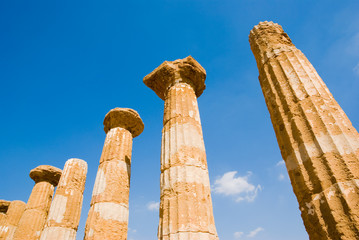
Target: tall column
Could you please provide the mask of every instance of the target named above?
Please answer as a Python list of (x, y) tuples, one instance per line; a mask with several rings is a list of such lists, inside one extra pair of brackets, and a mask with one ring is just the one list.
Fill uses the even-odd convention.
[(30, 177), (35, 181), (35, 185), (29, 198), (27, 203), (26, 208), (19, 222), (18, 227), (15, 232), (13, 240), (35, 240), (39, 239), (46, 220), (51, 203), (52, 197), (54, 193), (54, 189), (57, 185), (61, 175), (62, 171), (58, 168), (46, 165), (42, 165), (30, 171)]
[(42, 232), (40, 240), (51, 240), (55, 239), (68, 240), (75, 240), (80, 219), (83, 199), (83, 193), (85, 186), (87, 170), (87, 163), (80, 159), (73, 158), (68, 160), (65, 164), (62, 175), (59, 182), (54, 199), (52, 202), (44, 229)]
[(26, 205), (27, 204), (22, 201), (16, 200), (15, 201), (11, 201), (7, 211), (6, 217), (6, 221), (4, 230), (0, 235), (0, 239), (12, 240), (14, 235), (14, 233), (17, 227), (21, 217), (25, 209)]
[(128, 204), (129, 200), (130, 176), (132, 145), (133, 138), (141, 134), (144, 128), (144, 125), (138, 113), (132, 109), (122, 108), (114, 108), (105, 116), (104, 123), (104, 129), (106, 133), (106, 137), (93, 191), (91, 203), (85, 230), (85, 240), (92, 240), (115, 239), (127, 239), (128, 220), (129, 208)]
[(290, 177), (294, 192), (298, 200), (304, 223), (311, 240), (328, 239), (336, 240), (341, 239), (351, 240), (359, 238), (359, 135), (344, 112), (340, 107), (314, 68), (301, 51), (295, 47), (288, 36), (279, 25), (271, 22), (262, 22), (251, 30), (249, 39), (252, 50), (256, 59), (259, 72), (259, 79), (277, 138), (280, 149)]
[(158, 240), (176, 239), (192, 239), (211, 240), (218, 239), (214, 221), (207, 163), (197, 99), (205, 89), (206, 72), (199, 63), (190, 56), (189, 57), (171, 62), (166, 61), (144, 78), (144, 83), (156, 93), (161, 99), (165, 101), (162, 137), (161, 164), (161, 185), (160, 219), (158, 233)]

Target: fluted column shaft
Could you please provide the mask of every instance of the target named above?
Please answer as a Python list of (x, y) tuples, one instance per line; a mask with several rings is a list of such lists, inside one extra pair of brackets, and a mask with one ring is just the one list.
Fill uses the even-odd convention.
[(0, 200), (0, 239), (3, 239), (3, 236), (6, 234), (7, 230), (7, 226), (6, 222), (7, 214), (6, 216), (10, 203), (10, 201), (2, 200)]
[(110, 130), (107, 134), (100, 163), (97, 174), (93, 191), (91, 205), (86, 226), (85, 240), (96, 239), (111, 239), (112, 235), (116, 237), (120, 236), (122, 237), (117, 239), (126, 239), (127, 235), (128, 219), (129, 212), (128, 207), (130, 180), (130, 171), (132, 144), (132, 136), (130, 132), (123, 128), (118, 127)]
[(1, 235), (4, 230), (6, 226), (6, 213), (0, 212), (0, 237)]
[(12, 240), (16, 229), (20, 220), (21, 217), (25, 209), (26, 205), (25, 203), (21, 201), (15, 200), (10, 203), (8, 210), (6, 214), (6, 218), (4, 231), (0, 234), (0, 239)]
[(161, 193), (159, 235), (159, 239), (217, 239), (213, 215), (210, 188), (205, 149), (203, 140), (202, 131), (197, 102), (197, 98), (193, 89), (188, 83), (177, 83), (169, 89), (165, 100), (164, 117), (164, 125), (162, 135), (161, 168)]
[[(143, 129), (143, 124), (138, 115), (135, 111), (127, 109), (115, 108), (107, 114), (104, 121), (105, 129), (107, 133), (93, 191), (90, 210), (86, 224), (85, 235), (85, 240), (120, 239), (127, 239), (129, 208), (130, 171), (131, 163), (132, 146), (133, 138), (141, 133)], [(137, 124), (142, 124), (142, 129), (139, 131), (131, 128)]]
[(351, 240), (359, 238), (359, 135), (314, 68), (301, 51), (294, 46), (290, 39), (280, 26), (272, 23), (264, 22), (254, 27), (250, 34), (250, 44), (256, 59), (259, 71), (259, 79), (281, 151), (286, 164), (293, 188), (299, 203), (304, 223), (311, 240), (328, 239), (336, 240), (341, 239)]
[(32, 240), (39, 239), (41, 232), (46, 221), (46, 219), (51, 203), (52, 198), (54, 191), (54, 186), (48, 182), (43, 181), (35, 184), (27, 203), (26, 208), (20, 220), (17, 230), (15, 231), (14, 240), (25, 240), (23, 239)]
[[(43, 174), (44, 170), (46, 177), (40, 176), (31, 177), (35, 180), (35, 185), (28, 200), (24, 213), (22, 215), (17, 228), (14, 234), (14, 240), (35, 240), (39, 239), (47, 217), (49, 209), (50, 208), (55, 186), (57, 186), (58, 181), (61, 175), (61, 170), (56, 168), (51, 167), (51, 173), (49, 174), (45, 168), (45, 170), (41, 169), (35, 174)], [(49, 178), (50, 174), (52, 177), (54, 171), (56, 175), (55, 180)], [(30, 174), (33, 172), (38, 170), (36, 167)]]
[(80, 159), (73, 159), (68, 160), (65, 164), (64, 169), (57, 188), (56, 193), (51, 205), (46, 223), (43, 231), (42, 232), (40, 240), (50, 240), (54, 239), (69, 240), (75, 240), (78, 226), (80, 220), (83, 198), (83, 193), (85, 186), (87, 170), (87, 163)]
[(161, 188), (158, 236), (158, 240), (198, 239), (205, 240), (214, 240), (218, 239), (214, 221), (207, 163), (197, 99), (202, 93), (205, 88), (204, 82), (206, 77), (205, 71), (199, 63), (190, 56), (189, 57), (171, 62), (166, 61), (144, 78), (144, 83), (153, 90), (159, 97), (165, 101), (162, 137), (161, 164)]

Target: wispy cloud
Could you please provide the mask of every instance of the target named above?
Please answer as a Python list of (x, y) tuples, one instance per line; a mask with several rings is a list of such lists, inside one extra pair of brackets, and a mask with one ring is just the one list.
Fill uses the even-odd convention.
[(159, 202), (156, 202), (152, 201), (147, 204), (147, 209), (151, 211), (159, 210)]
[(354, 56), (358, 56), (359, 54), (359, 32), (356, 32), (352, 37), (347, 40), (346, 50), (348, 54)]
[(285, 179), (285, 175), (283, 174), (279, 174), (278, 179), (279, 181), (283, 181)]
[(359, 77), (359, 62), (353, 69), (354, 73), (358, 75)]
[(263, 231), (265, 230), (261, 227), (259, 227), (249, 233), (247, 236), (248, 238), (252, 238), (256, 236), (259, 232)]
[(221, 194), (227, 196), (235, 196), (237, 202), (244, 201), (253, 202), (256, 197), (261, 188), (260, 184), (256, 186), (248, 182), (250, 177), (252, 173), (248, 171), (248, 175), (235, 177), (238, 171), (231, 171), (226, 173), (221, 177), (215, 181), (214, 186), (214, 193)]
[(243, 235), (245, 233), (241, 232), (235, 232), (234, 235), (235, 240), (236, 239), (240, 239)]
[(282, 161), (277, 162), (276, 166), (280, 167), (278, 166), (284, 166), (285, 164), (284, 160), (280, 160)]
[(280, 174), (279, 172), (278, 179), (279, 181), (283, 181), (285, 180), (287, 175), (286, 174), (285, 172), (284, 174), (285, 168), (285, 164), (284, 160), (280, 160), (280, 161), (276, 163), (276, 168), (277, 166), (280, 170)]

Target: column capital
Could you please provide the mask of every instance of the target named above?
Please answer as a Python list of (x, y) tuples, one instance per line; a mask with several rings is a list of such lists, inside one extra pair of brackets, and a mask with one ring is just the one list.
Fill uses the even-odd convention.
[(132, 134), (133, 138), (136, 137), (141, 134), (144, 128), (144, 125), (139, 115), (135, 110), (127, 108), (115, 108), (111, 110), (106, 114), (103, 124), (104, 124), (104, 131), (107, 133), (111, 129), (117, 127), (121, 127), (127, 130)]
[(36, 183), (43, 181), (49, 182), (50, 183), (55, 186), (57, 186), (58, 183), (62, 173), (62, 170), (58, 168), (52, 166), (46, 165), (41, 165), (31, 170), (29, 175), (35, 182)]
[(262, 63), (266, 62), (270, 58), (277, 56), (282, 52), (292, 51), (296, 48), (287, 34), (279, 24), (271, 22), (264, 21), (255, 26), (250, 32), (249, 36), (249, 40), (252, 51), (254, 54), (256, 59), (260, 58)]
[(11, 202), (6, 200), (0, 200), (0, 213), (6, 213), (8, 209)]
[(168, 89), (175, 84), (183, 82), (190, 84), (193, 88), (198, 98), (203, 92), (205, 88), (206, 71), (193, 57), (189, 56), (188, 57), (170, 62), (171, 61), (165, 61), (151, 73), (144, 77), (143, 82), (150, 88), (163, 100), (165, 99)]

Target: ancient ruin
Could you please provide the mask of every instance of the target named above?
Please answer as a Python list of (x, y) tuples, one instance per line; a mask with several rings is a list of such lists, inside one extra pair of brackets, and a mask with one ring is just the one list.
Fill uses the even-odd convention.
[(359, 239), (359, 135), (344, 112), (335, 100), (323, 81), (303, 53), (295, 47), (291, 40), (279, 25), (272, 22), (262, 22), (251, 30), (249, 38), (250, 44), (256, 60), (259, 71), (259, 79), (277, 138), (280, 149), (288, 171), (295, 194), (299, 203), (304, 223), (311, 240), (333, 239)]
[(80, 159), (73, 158), (66, 161), (56, 192), (55, 196), (52, 202), (44, 230), (42, 232), (40, 240), (50, 240), (54, 239), (69, 240), (75, 240), (78, 226), (80, 220), (83, 198), (83, 193), (85, 186), (87, 170), (87, 163)]
[(144, 83), (156, 93), (161, 99), (165, 101), (162, 136), (161, 165), (161, 174), (160, 219), (158, 233), (158, 240), (177, 239), (218, 239), (214, 221), (206, 156), (198, 107), (197, 99), (205, 89), (206, 72), (199, 63), (190, 56), (189, 57), (171, 62), (166, 61), (143, 79)]
[(6, 231), (6, 214), (8, 210), (10, 203), (10, 201), (2, 200), (0, 200), (0, 238)]
[(128, 205), (129, 197), (131, 160), (132, 150), (132, 140), (143, 132), (144, 125), (138, 113), (132, 109), (124, 108), (116, 108), (108, 112), (104, 120), (104, 129), (106, 133), (106, 137), (93, 191), (91, 205), (89, 212), (85, 230), (85, 240), (100, 239), (127, 239), (129, 209)]
[(3, 227), (0, 231), (0, 239), (5, 239), (9, 240), (13, 239), (14, 234), (19, 222), (22, 215), (25, 209), (26, 205), (24, 202), (17, 200), (13, 200), (15, 201), (11, 201), (8, 207), (6, 214), (6, 218), (4, 222), (3, 223)]
[(35, 240), (39, 239), (46, 220), (51, 203), (52, 197), (54, 193), (54, 189), (57, 185), (61, 176), (62, 170), (52, 166), (45, 165), (41, 165), (30, 171), (30, 177), (35, 181), (35, 185), (28, 200), (24, 213), (22, 215), (17, 228), (14, 234), (13, 240)]
[[(250, 31), (249, 40), (259, 71), (259, 79), (281, 152), (287, 168), (294, 191), (298, 201), (305, 227), (311, 240), (350, 240), (359, 239), (359, 135), (314, 68), (301, 51), (297, 49), (280, 25), (270, 22), (261, 22)], [(201, 123), (197, 100), (205, 88), (206, 70), (189, 55), (187, 58), (164, 62), (142, 81), (164, 101), (164, 111), (161, 150), (160, 199), (158, 240), (218, 240), (213, 213), (209, 176)], [(27, 203), (18, 200), (12, 201), (0, 200), (0, 240), (75, 240), (80, 219), (88, 165), (84, 160), (72, 158), (65, 162), (64, 170), (43, 164), (30, 171), (30, 177), (36, 182)], [(129, 212), (129, 200), (132, 147), (133, 139), (141, 134), (144, 129), (144, 125), (137, 111), (126, 108), (114, 108), (107, 113), (103, 123), (106, 136), (94, 186), (85, 229), (84, 240), (127, 240)], [(55, 188), (58, 184), (56, 193), (53, 199)], [(243, 232), (238, 232), (241, 237)]]

